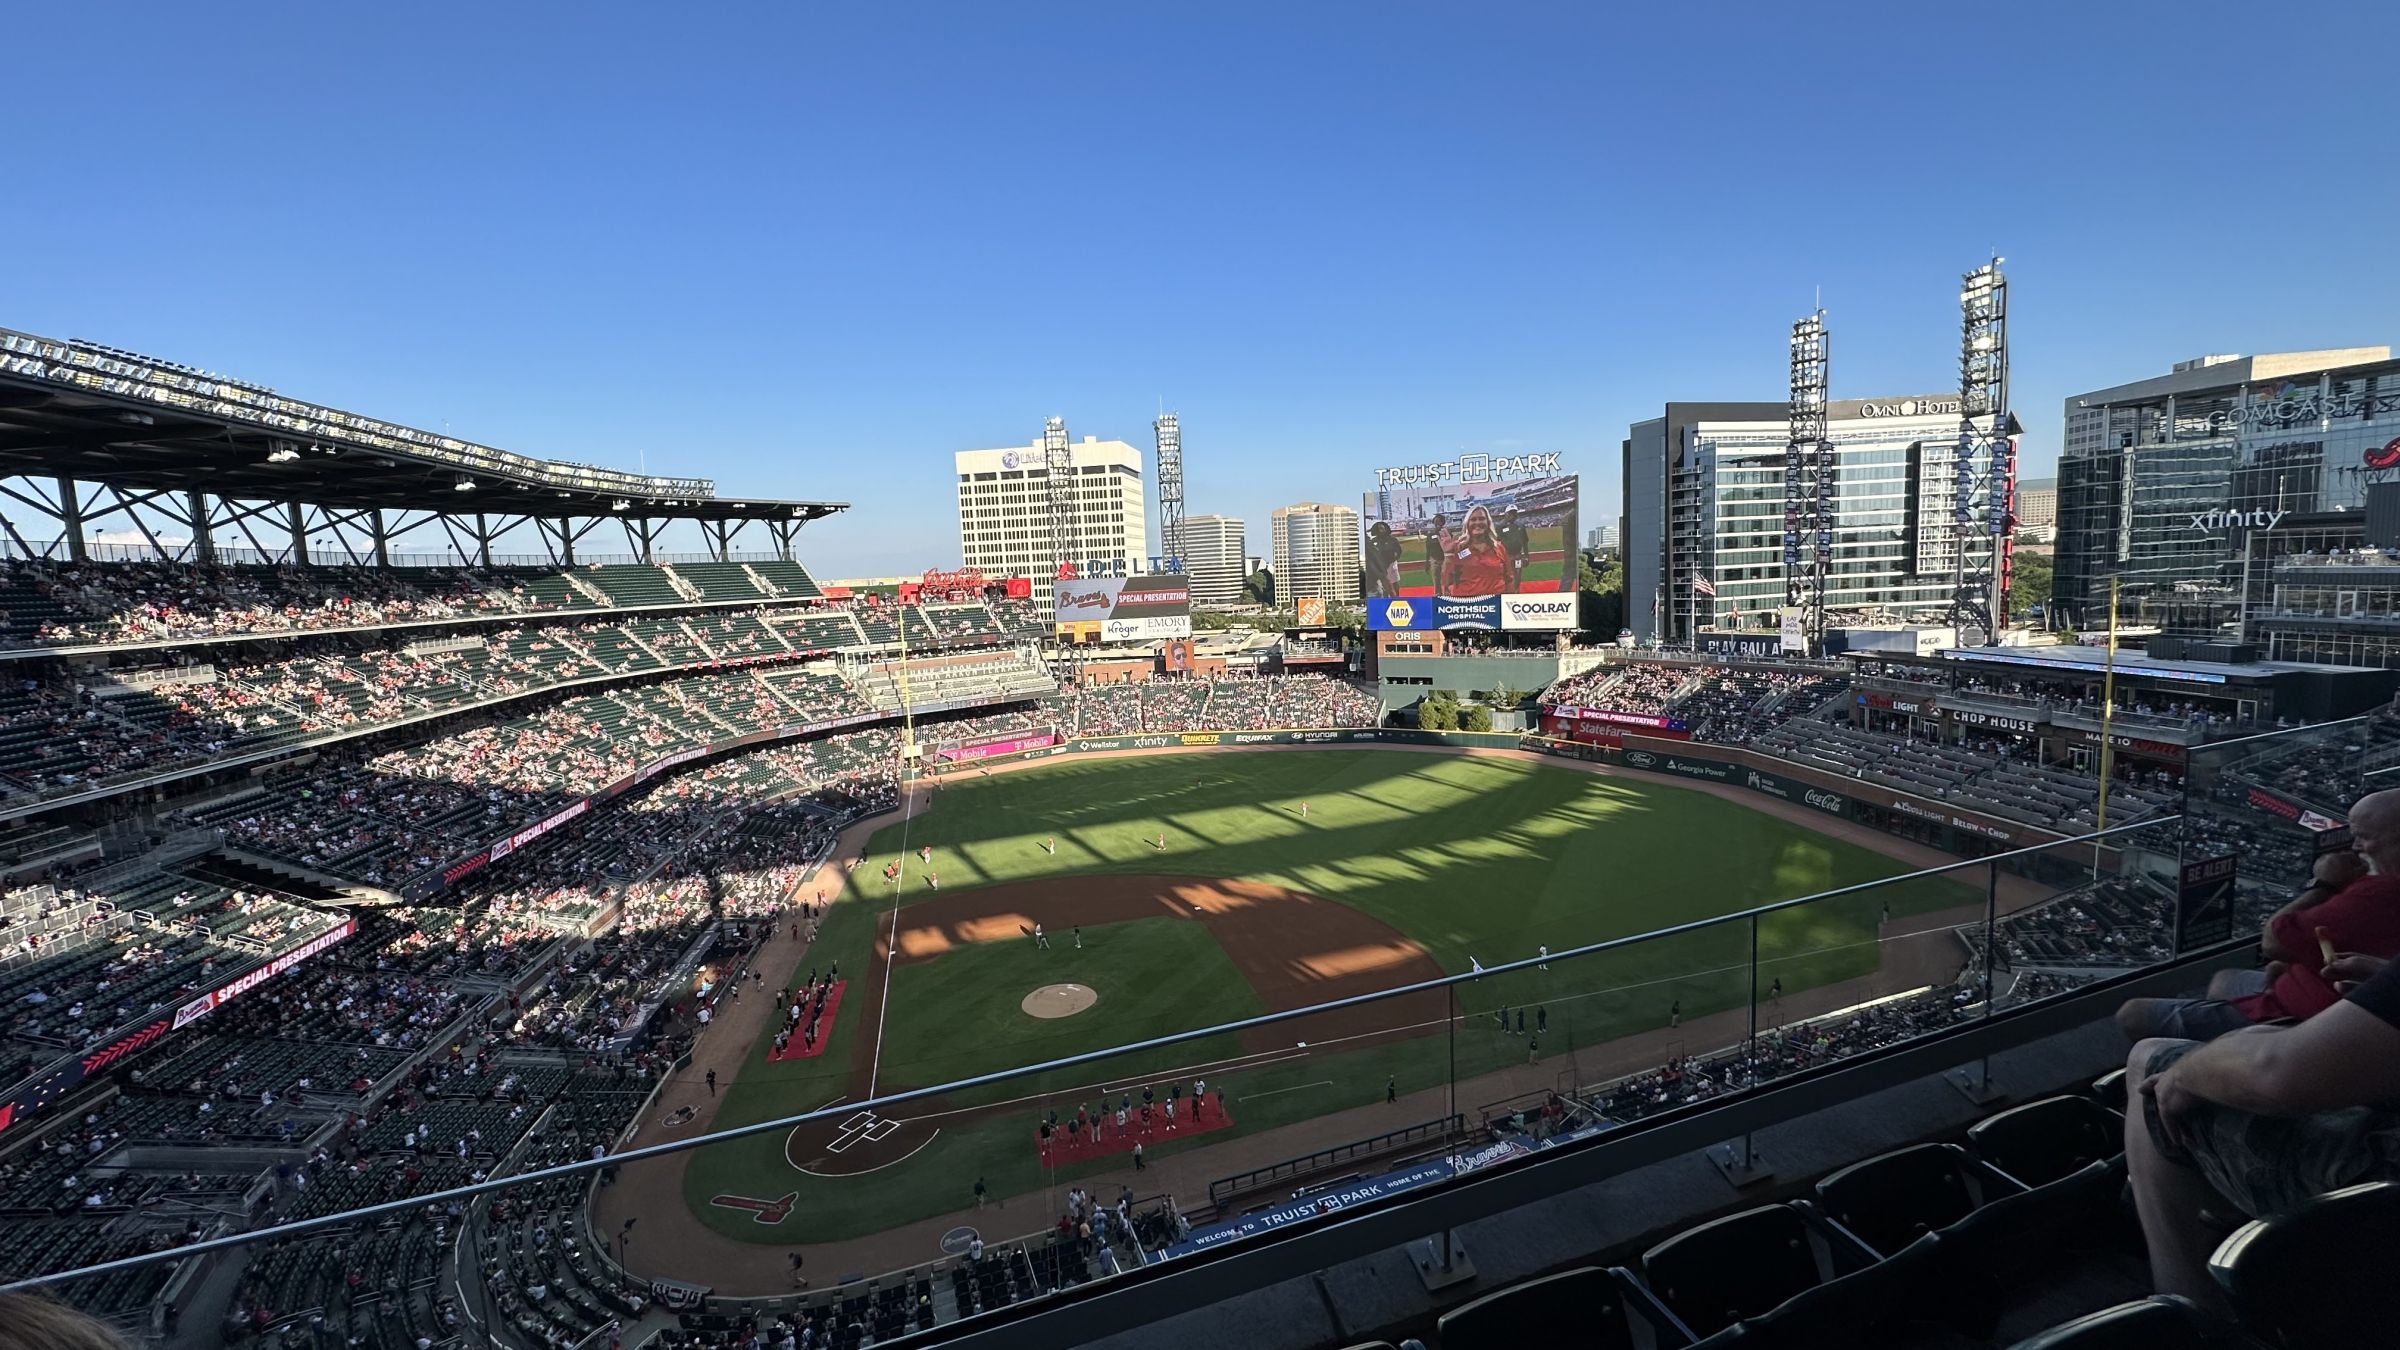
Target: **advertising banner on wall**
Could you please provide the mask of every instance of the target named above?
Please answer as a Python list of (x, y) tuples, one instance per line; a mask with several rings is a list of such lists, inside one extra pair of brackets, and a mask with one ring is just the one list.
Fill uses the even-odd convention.
[(1365, 601), (1370, 630), (1378, 631), (1427, 631), (1441, 629), (1473, 629), (1496, 630), (1501, 627), (1501, 596), (1465, 598), (1442, 597), (1406, 598), (1376, 598)]
[(1135, 642), (1192, 636), (1189, 581), (1180, 574), (1157, 575), (1060, 580), (1054, 583), (1054, 622), (1061, 631), (1087, 641), (1093, 636), (1105, 642)]
[[(1575, 626), (1578, 477), (1570, 474), (1492, 481), (1391, 484), (1364, 496), (1362, 556), (1371, 626), (1387, 630), (1463, 628), (1567, 629)], [(1562, 597), (1567, 603), (1507, 605), (1507, 601), (1539, 596)], [(1451, 608), (1452, 602), (1478, 600), (1491, 603)]]
[(2239, 854), (2231, 854), (2182, 863), (2176, 902), (2174, 948), (2178, 955), (2229, 940), (2233, 932), (2233, 911)]
[(1327, 625), (1326, 602), (1320, 597), (1301, 597), (1296, 602), (1296, 626), (1302, 628), (1321, 628)]

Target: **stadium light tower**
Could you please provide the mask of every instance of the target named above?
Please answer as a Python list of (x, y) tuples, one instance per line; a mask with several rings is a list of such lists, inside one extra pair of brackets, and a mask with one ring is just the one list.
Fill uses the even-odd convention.
[(2007, 284), (2000, 270), (2004, 259), (1996, 256), (1987, 264), (1964, 274), (1961, 291), (1960, 424), (1955, 450), (1952, 526), (1955, 537), (1954, 585), (1950, 616), (1963, 646), (1993, 641), (2005, 620), (2009, 562), (2014, 530), (2015, 423), (2008, 409)]
[(1831, 559), (1835, 450), (1828, 437), (1829, 335), (1822, 308), (1793, 325), (1790, 343), (1790, 374), (1784, 505), (1784, 561), (1787, 608), (1799, 610), (1809, 654), (1821, 652), (1825, 618), (1825, 594)]
[(1182, 452), (1177, 414), (1162, 411), (1154, 425), (1156, 453), (1156, 469), (1160, 506), (1162, 534), (1161, 542), (1167, 569), (1172, 572), (1183, 572), (1187, 555)]
[(1062, 417), (1053, 416), (1046, 420), (1043, 445), (1054, 562), (1053, 580), (1078, 576), (1075, 554), (1080, 545), (1078, 488), (1067, 431)]

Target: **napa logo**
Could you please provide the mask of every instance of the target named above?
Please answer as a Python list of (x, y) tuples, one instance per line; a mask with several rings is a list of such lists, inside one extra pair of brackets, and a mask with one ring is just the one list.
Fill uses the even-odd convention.
[(1394, 599), (1387, 602), (1383, 611), (1386, 624), (1394, 629), (1403, 629), (1411, 626), (1415, 619), (1415, 608), (1411, 603), (1405, 600)]

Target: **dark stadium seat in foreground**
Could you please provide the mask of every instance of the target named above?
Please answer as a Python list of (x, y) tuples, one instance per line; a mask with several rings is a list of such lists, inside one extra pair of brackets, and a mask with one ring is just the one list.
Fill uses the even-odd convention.
[(1979, 1164), (1955, 1144), (1931, 1143), (1898, 1150), (1854, 1164), (1822, 1179), (1814, 1188), (1826, 1217), (1882, 1255), (1892, 1256), (1923, 1235), (1945, 1228), (1975, 1211), (1995, 1195), (2021, 1191), (2013, 1181)]
[(1523, 1282), (1477, 1299), (1440, 1317), (1437, 1336), (1442, 1350), (1517, 1350), (1526, 1345), (1576, 1345), (1595, 1350), (1629, 1350), (1643, 1343), (1635, 1338), (1635, 1321), (1648, 1324), (1653, 1345), (1678, 1346), (1690, 1343), (1677, 1321), (1654, 1301), (1627, 1270), (1583, 1267)]
[(2208, 1343), (2200, 1331), (2201, 1319), (2188, 1302), (2169, 1296), (2156, 1296), (2142, 1301), (2115, 1306), (2063, 1324), (2015, 1343), (2009, 1350), (2206, 1350)]
[[(2230, 1297), (2245, 1328), (2282, 1350), (2400, 1343), (2400, 1281), (2392, 1278), (2400, 1261), (2400, 1184), (2371, 1183), (2329, 1192), (2287, 1216), (2245, 1224), (2222, 1243), (2210, 1259), (2210, 1273)], [(2359, 1271), (2362, 1254), (2380, 1264), (2385, 1278), (2348, 1278), (2344, 1273)]]
[(1768, 1313), (1789, 1298), (1871, 1263), (1875, 1255), (1837, 1233), (1820, 1232), (1800, 1209), (1770, 1204), (1694, 1227), (1651, 1248), (1642, 1258), (1643, 1282), (1694, 1335), (1707, 1337), (1742, 1319)]
[(2072, 1095), (2050, 1098), (2000, 1112), (1977, 1123), (1967, 1132), (1974, 1151), (1981, 1159), (2029, 1189), (2069, 1176), (2091, 1163), (2121, 1153), (2122, 1119), (2090, 1097)]

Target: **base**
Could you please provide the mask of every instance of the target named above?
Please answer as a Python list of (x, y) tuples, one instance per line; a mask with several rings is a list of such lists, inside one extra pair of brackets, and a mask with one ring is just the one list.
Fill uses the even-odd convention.
[(1943, 1076), (1971, 1102), (1978, 1106), (1989, 1106), (2006, 1099), (2009, 1095), (1987, 1069), (1968, 1066), (1952, 1070)]
[[(1428, 1292), (1434, 1292), (1477, 1278), (1476, 1271), (1454, 1232), (1447, 1232), (1410, 1243), (1407, 1250)], [(1448, 1245), (1448, 1264), (1444, 1263), (1444, 1243)]]
[(1766, 1156), (1753, 1146), (1746, 1148), (1740, 1140), (1715, 1146), (1706, 1151), (1709, 1160), (1732, 1186), (1744, 1188), (1772, 1180), (1775, 1174)]

